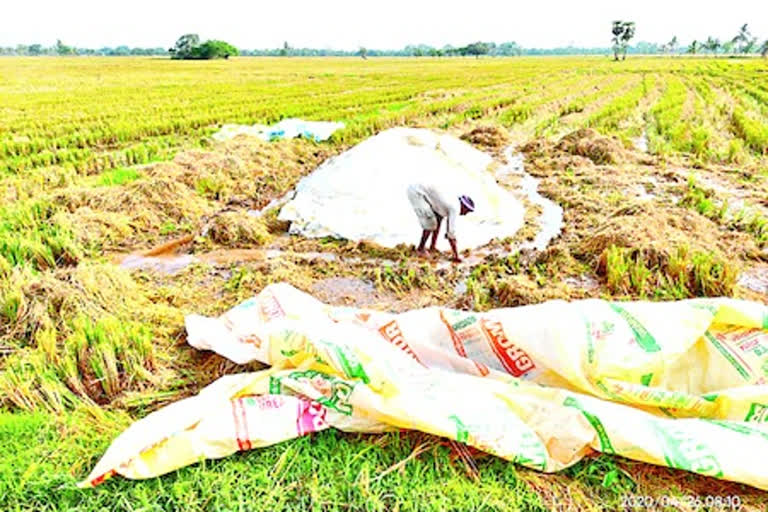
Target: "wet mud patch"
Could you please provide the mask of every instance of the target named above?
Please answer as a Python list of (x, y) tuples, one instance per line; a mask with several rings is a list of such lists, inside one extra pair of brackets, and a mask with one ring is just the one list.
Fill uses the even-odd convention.
[(317, 299), (328, 304), (378, 309), (396, 301), (394, 297), (377, 290), (372, 282), (361, 279), (345, 277), (333, 277), (320, 280), (312, 284), (311, 291)]
[[(667, 169), (652, 162), (645, 156), (619, 146), (607, 138), (601, 138), (589, 130), (579, 130), (555, 142), (540, 138), (522, 146), (528, 163), (526, 170), (539, 179), (542, 193), (562, 205), (564, 221), (562, 234), (549, 249), (570, 253), (572, 267), (564, 266), (565, 274), (547, 275), (576, 285), (578, 263), (585, 264), (589, 270), (586, 275), (599, 281), (599, 290), (590, 285), (571, 289), (592, 294), (602, 291), (624, 298), (676, 299), (686, 297), (739, 294), (736, 284), (740, 269), (759, 252), (751, 235), (727, 227), (684, 203), (688, 179), (676, 169)], [(541, 288), (554, 288), (553, 284), (545, 281)]]
[(768, 299), (768, 264), (761, 264), (746, 270), (739, 276), (738, 285), (743, 287), (753, 292), (763, 295)]
[(525, 169), (525, 156), (521, 153), (515, 152), (514, 148), (508, 147), (501, 153), (505, 163), (494, 171), (497, 181), (511, 190), (513, 194), (521, 200), (526, 208), (526, 214), (524, 226), (514, 239), (519, 242), (515, 244), (517, 250), (533, 249), (542, 251), (560, 234), (563, 226), (563, 209), (559, 204), (544, 196), (539, 191), (539, 180), (527, 173)]

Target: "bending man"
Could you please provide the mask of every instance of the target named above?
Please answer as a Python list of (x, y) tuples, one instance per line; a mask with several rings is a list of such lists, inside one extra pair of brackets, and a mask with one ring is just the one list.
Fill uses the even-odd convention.
[(424, 184), (420, 183), (409, 185), (407, 192), (409, 200), (419, 220), (423, 231), (420, 243), (418, 247), (418, 252), (424, 252), (426, 243), (431, 233), (432, 237), (430, 251), (436, 251), (436, 241), (443, 217), (447, 221), (446, 237), (449, 241), (453, 255), (452, 261), (457, 262), (461, 261), (458, 254), (456, 241), (455, 224), (458, 215), (465, 215), (470, 212), (474, 211), (474, 203), (471, 198), (465, 195), (452, 197), (439, 187), (431, 184)]

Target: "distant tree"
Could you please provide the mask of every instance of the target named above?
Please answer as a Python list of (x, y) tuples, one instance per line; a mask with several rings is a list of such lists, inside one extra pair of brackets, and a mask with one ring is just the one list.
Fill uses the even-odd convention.
[(699, 51), (701, 47), (698, 41), (694, 40), (689, 46), (687, 49), (687, 53), (694, 55), (696, 55)]
[(722, 43), (721, 47), (724, 53), (724, 54), (728, 54), (732, 53), (734, 49), (734, 45), (733, 41), (726, 41)]
[(707, 40), (703, 45), (704, 48), (709, 51), (714, 53), (716, 55), (721, 46), (719, 39), (709, 36)]
[[(169, 50), (173, 59), (184, 59), (203, 60), (221, 58), (227, 59), (231, 56), (240, 54), (235, 47), (223, 41), (215, 40), (208, 40), (201, 44), (198, 34), (187, 34), (180, 37), (173, 48)], [(130, 53), (127, 47), (120, 47), (116, 50), (120, 50), (126, 54)]]
[(445, 45), (441, 50), (444, 56), (452, 56), (457, 54), (457, 49), (451, 45)]
[(679, 52), (679, 45), (677, 36), (673, 36), (673, 38), (667, 43), (661, 47), (664, 53), (669, 53), (673, 54)]
[(630, 22), (622, 21), (614, 21), (612, 25), (613, 43), (613, 49), (615, 62), (619, 60), (619, 54), (621, 53), (623, 57), (622, 60), (626, 60), (626, 55), (629, 42), (635, 35), (635, 22)]
[(360, 47), (358, 54), (362, 59), (367, 59), (368, 51), (365, 47)]
[(34, 56), (38, 56), (42, 54), (43, 52), (43, 48), (41, 44), (33, 44), (29, 45), (28, 50), (29, 55)]
[(55, 48), (58, 55), (70, 55), (74, 54), (73, 48), (62, 43), (61, 39), (57, 39), (56, 46)]
[(768, 40), (766, 40), (761, 45), (759, 50), (761, 54), (764, 58), (768, 57)]
[(171, 53), (172, 59), (188, 59), (193, 58), (192, 56), (194, 48), (198, 47), (200, 43), (200, 37), (196, 34), (185, 34), (179, 38), (173, 48), (169, 49), (169, 53)]
[(495, 54), (499, 55), (508, 56), (519, 56), (522, 52), (522, 48), (515, 42), (506, 42), (499, 45), (496, 49)]
[(731, 41), (739, 53), (749, 53), (754, 50), (757, 44), (757, 38), (754, 38), (748, 28), (748, 24), (745, 24), (740, 27), (739, 32)]
[(659, 52), (659, 45), (656, 43), (643, 42), (641, 41), (636, 44), (631, 50), (632, 53), (643, 54), (655, 54)]
[(470, 44), (463, 48), (464, 52), (463, 55), (474, 55), (477, 59), (482, 55), (488, 54), (490, 50), (490, 45), (487, 43), (480, 42), (476, 42)]
[(192, 50), (193, 52), (194, 58), (207, 60), (220, 58), (227, 59), (231, 56), (236, 56), (239, 54), (238, 49), (226, 42), (218, 40), (209, 40)]

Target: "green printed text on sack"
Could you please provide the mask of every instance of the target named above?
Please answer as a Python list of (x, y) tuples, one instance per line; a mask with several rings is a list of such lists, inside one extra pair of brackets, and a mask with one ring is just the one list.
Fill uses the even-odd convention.
[(689, 471), (704, 475), (720, 478), (723, 474), (720, 464), (709, 445), (693, 437), (689, 434), (673, 426), (669, 423), (664, 424), (654, 421), (651, 424), (661, 444), (666, 463), (670, 467)]
[(625, 320), (634, 334), (636, 340), (640, 347), (647, 352), (657, 352), (661, 350), (661, 348), (655, 339), (645, 327), (633, 316), (627, 311), (617, 304), (611, 303), (609, 306)]

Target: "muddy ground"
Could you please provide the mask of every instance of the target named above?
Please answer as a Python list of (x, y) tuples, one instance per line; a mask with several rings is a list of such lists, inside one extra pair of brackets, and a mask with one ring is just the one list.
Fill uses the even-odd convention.
[(65, 246), (53, 269), (45, 269), (46, 260), (40, 260), (41, 273), (15, 269), (4, 283), (14, 319), (0, 333), (6, 373), (0, 383), (4, 401), (12, 407), (35, 409), (40, 403), (55, 410), (81, 400), (127, 407), (156, 407), (194, 392), (224, 373), (242, 370), (212, 354), (199, 354), (185, 345), (184, 314), (219, 315), (272, 282), (285, 281), (331, 304), (398, 311), (436, 305), (477, 310), (524, 305), (554, 299), (603, 298), (669, 300), (700, 296), (731, 296), (768, 302), (768, 260), (766, 215), (768, 191), (765, 177), (723, 167), (695, 168), (683, 160), (665, 161), (585, 128), (556, 140), (536, 139), (514, 146), (500, 129), (481, 125), (455, 132), (497, 159), (490, 171), (526, 205), (525, 225), (515, 236), (463, 254), (463, 263), (450, 264), (447, 252), (422, 257), (410, 245), (387, 249), (368, 243), (329, 239), (309, 239), (288, 235), (288, 224), (276, 220), (280, 204), (297, 182), (328, 158), (347, 148), (297, 139), (268, 143), (246, 137), (179, 154), (171, 161), (140, 167), (137, 180), (111, 188), (76, 185), (54, 188), (49, 199), (59, 209), (52, 220), (71, 230), (79, 246)]
[(218, 173), (232, 191), (244, 192), (240, 198), (229, 198), (224, 207), (201, 216), (201, 225), (186, 235), (139, 251), (114, 253), (111, 260), (148, 276), (171, 273), (180, 282), (196, 265), (226, 275), (256, 267), (270, 274), (288, 267), (300, 270), (292, 276), (293, 284), (331, 303), (395, 310), (436, 304), (477, 309), (528, 304), (550, 299), (574, 299), (605, 296), (644, 299), (676, 299), (689, 297), (726, 295), (768, 301), (766, 273), (767, 252), (764, 229), (755, 233), (742, 218), (768, 217), (767, 182), (724, 168), (692, 169), (683, 161), (671, 164), (588, 129), (578, 130), (557, 141), (534, 140), (517, 147), (508, 146), (508, 137), (495, 127), (480, 127), (464, 133), (461, 137), (495, 156), (497, 163), (492, 167), (500, 184), (510, 189), (527, 207), (525, 226), (512, 239), (495, 242), (477, 250), (464, 251), (462, 264), (449, 264), (447, 252), (422, 258), (410, 246), (387, 249), (364, 243), (328, 239), (314, 240), (287, 235), (287, 225), (274, 220), (281, 201), (294, 183), (326, 155), (321, 151), (309, 160), (280, 161), (287, 173), (266, 191), (242, 184), (248, 176), (231, 174), (225, 164), (234, 154), (275, 148), (242, 138), (220, 145), (209, 152), (182, 153), (170, 164), (159, 164), (150, 174), (170, 168), (184, 168), (183, 179), (198, 179), (197, 170)]

